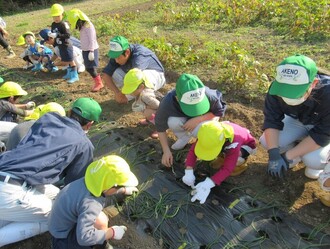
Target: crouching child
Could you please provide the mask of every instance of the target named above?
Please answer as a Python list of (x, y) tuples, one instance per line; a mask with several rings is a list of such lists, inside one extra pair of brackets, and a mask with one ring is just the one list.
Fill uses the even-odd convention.
[(97, 245), (102, 245), (102, 248), (111, 248), (107, 241), (112, 239), (121, 240), (127, 229), (125, 226), (119, 226), (115, 225), (108, 227), (108, 219), (103, 210), (105, 203), (106, 197), (119, 193), (129, 195), (137, 191), (138, 180), (134, 174), (130, 171), (130, 167), (124, 159), (115, 155), (111, 155), (102, 158), (90, 164), (86, 170), (85, 177), (77, 180), (69, 184), (61, 190), (55, 201), (48, 220), (49, 230), (52, 236), (52, 248), (57, 249), (88, 248), (92, 248)]

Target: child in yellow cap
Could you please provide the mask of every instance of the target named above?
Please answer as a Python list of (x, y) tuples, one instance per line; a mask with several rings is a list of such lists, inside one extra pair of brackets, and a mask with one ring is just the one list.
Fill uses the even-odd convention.
[(93, 24), (90, 20), (85, 13), (78, 9), (73, 9), (67, 12), (67, 19), (70, 24), (72, 29), (76, 29), (79, 30), (80, 36), (81, 45), (82, 53), (86, 70), (90, 75), (93, 79), (94, 85), (91, 90), (94, 92), (100, 91), (99, 90), (104, 87), (102, 81), (100, 74), (97, 71), (99, 60), (99, 47), (96, 34), (95, 28)]
[(26, 60), (26, 65), (22, 67), (24, 68), (22, 69), (27, 69), (31, 66), (30, 65), (34, 66), (31, 71), (36, 72), (44, 69), (43, 65), (49, 62), (53, 54), (52, 50), (49, 48), (45, 46), (40, 44), (40, 42), (36, 41), (35, 34), (30, 31), (28, 31), (21, 35), (18, 39), (17, 45), (23, 45), (27, 44), (27, 48), (25, 50), (20, 56), (25, 62)]
[(17, 83), (9, 81), (0, 84), (0, 121), (17, 122), (17, 116), (21, 116), (24, 117), (29, 115), (34, 111), (32, 110), (35, 106), (35, 103), (31, 101), (25, 104), (17, 104), (18, 100), (21, 96), (27, 95), (27, 92)]
[(120, 193), (130, 196), (133, 192), (137, 192), (138, 179), (131, 171), (129, 166), (123, 158), (115, 155), (111, 155), (102, 158), (90, 164), (86, 170), (85, 177), (77, 180), (69, 184), (61, 190), (56, 199), (52, 208), (48, 221), (49, 231), (52, 236), (52, 248), (70, 249), (73, 248), (85, 248), (103, 244), (104, 248), (111, 248), (107, 241), (112, 239), (119, 240), (123, 237), (127, 229), (125, 226), (121, 226), (113, 225), (108, 228), (108, 218), (103, 211), (105, 204), (106, 197)]
[[(149, 123), (155, 124), (154, 123), (155, 114), (159, 106), (160, 102), (156, 95), (155, 90), (153, 84), (149, 82), (148, 78), (145, 75), (143, 71), (137, 68), (133, 68), (125, 75), (124, 80), (124, 84), (122, 89), (122, 93), (126, 95), (128, 94), (134, 96), (135, 100), (132, 105), (132, 110), (135, 112), (142, 112), (146, 119), (141, 120), (139, 124), (146, 125)], [(151, 135), (152, 138), (158, 138), (158, 134), (155, 130)]]
[[(24, 117), (29, 115), (34, 111), (30, 109), (32, 109), (35, 107), (35, 103), (31, 101), (26, 104), (17, 104), (18, 99), (22, 96), (27, 95), (26, 91), (22, 89), (20, 85), (14, 82), (9, 81), (3, 83), (3, 79), (1, 77), (0, 82), (0, 128), (1, 126), (0, 133), (0, 141), (6, 144), (9, 135), (12, 130), (17, 124), (18, 120), (18, 116)], [(5, 150), (4, 146), (1, 150)]]
[(68, 84), (71, 84), (79, 80), (78, 72), (77, 70), (77, 66), (74, 60), (73, 47), (70, 41), (70, 37), (69, 26), (67, 22), (63, 21), (65, 14), (63, 6), (56, 3), (52, 5), (50, 10), (53, 21), (51, 25), (51, 28), (48, 34), (48, 37), (52, 37), (54, 40), (54, 47), (58, 47), (61, 59), (61, 63), (66, 66), (68, 66), (66, 75), (62, 78), (67, 79)]
[(31, 127), (36, 121), (37, 120), (45, 114), (49, 112), (56, 112), (60, 115), (62, 116), (66, 116), (66, 113), (64, 108), (59, 104), (55, 102), (48, 102), (50, 103), (40, 105), (35, 108), (32, 114), (24, 118), (25, 121), (20, 123), (11, 131), (6, 144), (7, 150), (10, 150), (16, 147), (17, 145), (21, 140), (27, 133)]
[[(187, 155), (185, 174), (182, 179), (185, 184), (193, 188), (192, 192), (193, 196), (191, 200), (193, 203), (196, 199), (202, 204), (205, 202), (211, 190), (214, 186), (219, 185), (228, 177), (238, 175), (245, 171), (247, 167), (245, 163), (249, 155), (256, 153), (256, 139), (250, 134), (249, 130), (238, 125), (227, 121), (223, 122), (213, 121), (208, 121), (203, 123), (197, 133), (197, 140), (191, 147)], [(208, 177), (203, 181), (199, 183), (195, 186), (195, 180), (194, 169), (197, 159), (208, 161), (214, 160), (213, 166), (219, 170), (212, 176)], [(224, 154), (224, 160), (215, 160), (216, 159), (220, 159), (222, 154)]]

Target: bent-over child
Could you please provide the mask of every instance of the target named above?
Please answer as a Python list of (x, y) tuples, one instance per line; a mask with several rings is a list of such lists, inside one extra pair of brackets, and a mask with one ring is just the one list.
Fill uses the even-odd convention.
[[(234, 123), (226, 121), (222, 122), (214, 121), (208, 121), (203, 123), (197, 133), (197, 141), (191, 146), (187, 156), (185, 164), (186, 164), (185, 174), (182, 179), (185, 184), (193, 188), (192, 192), (193, 196), (191, 200), (193, 203), (196, 199), (202, 204), (205, 202), (212, 188), (222, 183), (227, 177), (239, 175), (247, 169), (246, 161), (249, 156), (256, 153), (256, 141), (255, 139), (246, 128)], [(209, 161), (216, 160), (212, 162), (214, 168), (218, 168), (218, 171), (212, 176), (199, 183), (195, 187), (195, 180), (194, 169), (197, 159), (197, 158), (204, 161)], [(224, 158), (221, 158), (222, 154)]]
[(135, 175), (131, 172), (130, 167), (124, 159), (115, 155), (110, 155), (93, 162), (86, 169), (85, 177), (77, 180), (69, 184), (61, 190), (56, 199), (51, 210), (48, 221), (49, 230), (52, 236), (52, 244), (53, 248), (69, 249), (74, 248), (91, 248), (96, 245), (104, 245), (104, 248), (110, 248), (107, 241), (112, 239), (121, 240), (127, 229), (125, 226), (121, 226), (113, 225), (108, 228), (108, 218), (103, 211), (105, 204), (106, 197), (119, 193), (129, 195), (137, 191), (138, 180)]
[[(137, 68), (133, 68), (125, 75), (124, 80), (124, 84), (122, 89), (122, 93), (126, 95), (128, 94), (135, 97), (135, 100), (132, 105), (132, 110), (135, 112), (142, 112), (145, 118), (146, 119), (140, 120), (140, 125), (147, 125), (150, 121), (150, 123), (155, 124), (154, 118), (160, 103), (159, 96), (157, 98), (154, 86), (148, 79), (143, 71)], [(158, 134), (155, 130), (151, 135), (152, 138), (158, 138)]]

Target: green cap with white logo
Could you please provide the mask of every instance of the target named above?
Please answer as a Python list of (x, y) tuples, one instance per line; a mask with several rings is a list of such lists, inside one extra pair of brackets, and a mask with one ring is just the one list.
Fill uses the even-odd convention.
[(307, 91), (311, 84), (314, 80), (317, 74), (318, 69), (317, 69), (316, 64), (312, 59), (303, 55), (298, 54), (293, 56), (288, 57), (281, 62), (277, 67), (276, 72), (277, 72), (276, 77), (271, 86), (269, 90), (269, 94), (273, 95), (277, 95), (283, 97), (293, 99), (297, 99), (302, 97)]

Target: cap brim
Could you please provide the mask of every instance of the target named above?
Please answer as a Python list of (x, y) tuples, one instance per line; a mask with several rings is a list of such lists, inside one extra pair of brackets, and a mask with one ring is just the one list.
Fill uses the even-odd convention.
[(208, 112), (210, 108), (210, 104), (209, 101), (205, 95), (204, 98), (201, 102), (197, 103), (199, 104), (190, 105), (183, 103), (180, 100), (179, 103), (182, 110), (186, 115), (190, 117), (194, 117), (202, 115)]
[(121, 91), (122, 91), (123, 94), (130, 94), (134, 92), (137, 88), (139, 86), (134, 87), (132, 86), (128, 86), (124, 84), (124, 85)]
[(135, 175), (131, 172), (129, 172), (128, 175), (128, 180), (125, 182), (120, 184), (120, 185), (128, 187), (136, 187), (138, 184), (138, 180)]
[(219, 154), (221, 150), (221, 147), (207, 148), (204, 147), (197, 141), (194, 151), (197, 157), (202, 160), (206, 161), (210, 161), (215, 159)]
[(2, 77), (0, 77), (0, 83), (3, 83), (4, 81)]
[(28, 94), (25, 90), (21, 90), (23, 91), (20, 91), (18, 95), (20, 96), (24, 96)]
[(111, 59), (115, 59), (119, 57), (123, 52), (124, 51), (111, 51), (111, 49), (108, 53), (108, 57), (113, 58)]
[(294, 85), (282, 83), (280, 83), (275, 80), (272, 84), (269, 90), (269, 94), (271, 95), (275, 95), (292, 99), (297, 99), (303, 96), (307, 91), (311, 83), (309, 83), (301, 85)]

